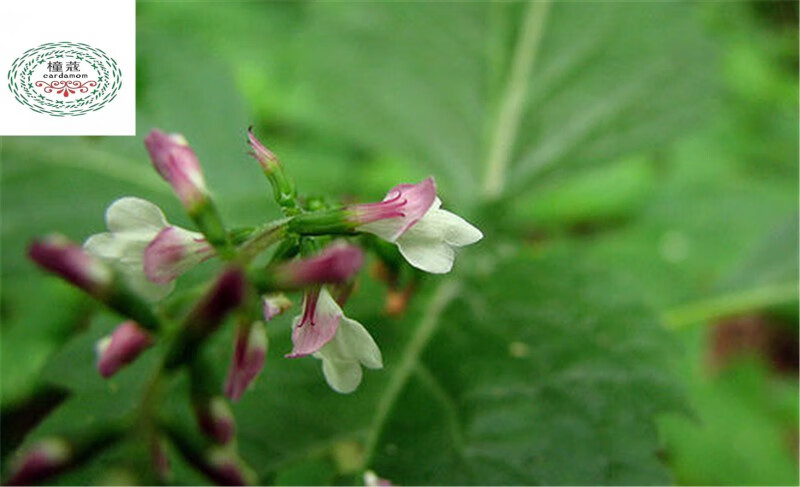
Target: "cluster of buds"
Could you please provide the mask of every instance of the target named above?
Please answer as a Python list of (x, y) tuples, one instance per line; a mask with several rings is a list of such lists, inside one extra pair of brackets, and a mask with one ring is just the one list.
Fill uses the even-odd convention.
[[(252, 228), (227, 228), (216, 208), (197, 157), (184, 137), (153, 130), (144, 140), (155, 170), (172, 188), (196, 227), (196, 231), (169, 224), (162, 210), (149, 201), (129, 196), (114, 200), (105, 212), (107, 231), (90, 236), (81, 247), (58, 235), (34, 241), (28, 253), (34, 262), (76, 286), (121, 316), (123, 322), (96, 344), (98, 372), (107, 379), (159, 342), (166, 341), (163, 374), (187, 367), (192, 378), (192, 402), (199, 430), (220, 450), (197, 453), (167, 430), (160, 436), (181, 443), (177, 449), (191, 455), (190, 461), (213, 479), (224, 482), (246, 481), (245, 467), (238, 457), (229, 455), (230, 445), (235, 444), (235, 423), (228, 401), (239, 401), (255, 381), (267, 361), (268, 323), (293, 305), (286, 293), (298, 292), (302, 299), (301, 309), (292, 323), (292, 350), (283, 352), (291, 360), (309, 356), (321, 361), (322, 376), (334, 391), (347, 394), (357, 389), (363, 378), (362, 367), (379, 370), (384, 365), (380, 349), (364, 325), (346, 316), (343, 310), (366, 256), (360, 244), (376, 240), (355, 238), (360, 234), (370, 234), (397, 247), (400, 256), (416, 269), (431, 273), (447, 273), (453, 268), (455, 248), (475, 243), (483, 237), (480, 231), (457, 215), (442, 209), (433, 177), (414, 184), (400, 184), (390, 189), (382, 201), (333, 207), (300, 196), (281, 161), (248, 130), (248, 142), (267, 179), (284, 218)], [(177, 326), (169, 326), (170, 318), (156, 312), (160, 302), (171, 294), (179, 277), (212, 258), (221, 261), (223, 270)], [(224, 385), (210, 387), (200, 356), (207, 338), (234, 316), (237, 325), (229, 369)], [(42, 463), (37, 455), (19, 470), (23, 477)], [(272, 251), (267, 264), (254, 265), (257, 256)], [(49, 454), (48, 471), (54, 470), (60, 455)], [(155, 470), (164, 470), (164, 455), (158, 455), (160, 467)]]

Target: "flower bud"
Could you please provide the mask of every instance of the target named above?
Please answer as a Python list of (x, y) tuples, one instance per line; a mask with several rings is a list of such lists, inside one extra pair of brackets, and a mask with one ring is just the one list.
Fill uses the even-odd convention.
[(114, 375), (119, 369), (132, 362), (147, 348), (153, 344), (152, 337), (134, 321), (127, 321), (118, 326), (111, 335), (104, 337), (96, 343), (96, 350), (98, 358), (97, 369), (104, 378)]
[(225, 385), (225, 392), (228, 397), (235, 401), (239, 400), (247, 388), (258, 375), (263, 367), (266, 357), (268, 342), (265, 325), (261, 322), (256, 322), (248, 327), (240, 326), (237, 330), (237, 334), (234, 346), (234, 350)]
[(252, 149), (251, 153), (259, 162), (265, 175), (271, 184), (276, 202), (282, 207), (287, 208), (296, 208), (296, 190), (293, 181), (286, 173), (282, 165), (276, 155), (264, 146), (255, 136), (251, 126), (248, 130), (248, 142)]
[(6, 485), (32, 485), (60, 471), (70, 462), (72, 455), (71, 447), (66, 441), (60, 438), (50, 438), (38, 442), (21, 457), (12, 468), (12, 474)]
[(263, 296), (263, 314), (265, 322), (269, 322), (276, 316), (280, 315), (291, 307), (292, 302), (282, 293)]
[(237, 268), (232, 268), (225, 271), (197, 305), (186, 318), (184, 326), (168, 354), (166, 362), (167, 369), (178, 366), (191, 356), (202, 341), (217, 329), (227, 315), (241, 304), (245, 296), (245, 280), (242, 271)]
[(234, 437), (235, 431), (235, 423), (232, 411), (226, 401), (221, 396), (210, 397), (194, 398), (193, 405), (195, 413), (199, 426), (206, 435), (215, 442), (219, 444), (226, 444)]
[(221, 275), (214, 286), (206, 295), (200, 305), (196, 308), (192, 314), (195, 323), (202, 323), (206, 327), (210, 326), (215, 327), (220, 324), (225, 315), (237, 307), (244, 300), (245, 286), (245, 282), (243, 274), (241, 270), (233, 268), (226, 271)]
[(363, 262), (363, 251), (358, 247), (342, 243), (338, 243), (328, 247), (315, 256), (282, 264), (275, 268), (273, 274), (274, 286), (281, 288), (296, 289), (316, 284), (344, 282), (352, 277), (360, 268)]
[(93, 296), (100, 297), (108, 293), (113, 283), (113, 273), (109, 267), (98, 259), (85, 252), (81, 247), (74, 244), (61, 235), (53, 235), (34, 241), (29, 248), (29, 257), (44, 269), (54, 273)]
[(33, 242), (29, 248), (29, 257), (43, 268), (58, 275), (86, 292), (112, 309), (132, 319), (147, 329), (156, 330), (160, 325), (159, 320), (145, 301), (140, 297), (129, 290), (116, 279), (110, 267), (99, 259), (60, 235), (52, 235)]
[(241, 459), (236, 456), (235, 452), (228, 448), (218, 448), (210, 451), (207, 456), (206, 474), (216, 483), (223, 485), (233, 486), (252, 485), (256, 483), (256, 475)]
[(208, 192), (199, 162), (194, 152), (189, 146), (185, 138), (179, 134), (167, 134), (157, 129), (153, 129), (145, 139), (145, 144), (154, 166), (157, 171), (171, 186), (189, 212), (207, 200)]

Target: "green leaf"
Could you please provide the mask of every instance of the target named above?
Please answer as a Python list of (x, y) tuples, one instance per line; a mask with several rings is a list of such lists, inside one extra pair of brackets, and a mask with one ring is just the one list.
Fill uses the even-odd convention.
[(446, 280), (413, 308), (408, 319), (398, 323), (381, 316), (374, 283), (365, 282), (347, 311), (366, 325), (384, 352), (385, 370), (367, 371), (360, 389), (351, 395), (336, 395), (325, 386), (318, 361), (312, 358), (289, 360), (279, 357), (291, 349), (287, 321), (271, 324), (270, 354), (263, 376), (235, 407), (242, 455), (264, 478), (294, 476), (308, 460), (314, 465), (334, 458), (342, 474), (352, 473), (353, 465), (374, 468), (379, 475), (400, 484), (527, 484), (668, 483), (669, 475), (656, 456), (658, 444), (652, 418), (679, 405), (678, 394), (664, 364), (672, 349), (652, 313), (638, 304), (635, 289), (600, 269), (581, 264), (572, 256), (537, 259), (519, 258), (497, 263), (489, 282), (486, 275), (459, 285), (456, 279)]
[[(700, 363), (707, 364), (708, 358), (702, 354), (688, 356), (684, 365), (691, 401), (692, 416), (666, 416), (659, 423), (677, 481), (684, 485), (798, 485), (798, 475), (795, 449), (792, 439), (796, 437), (798, 384), (794, 378), (778, 376), (756, 357), (738, 357), (730, 367), (716, 374), (696, 374)], [(706, 333), (692, 331), (686, 338), (693, 343), (691, 347), (709, 347)]]
[(366, 147), (397, 153), (439, 177), (448, 196), (463, 205), (481, 191), (488, 197), (497, 197), (504, 191), (516, 194), (546, 173), (572, 166), (601, 163), (637, 149), (653, 148), (689, 127), (708, 109), (709, 47), (693, 17), (692, 5), (684, 3), (645, 3), (629, 4), (569, 2), (493, 3), (450, 4), (442, 2), (424, 4), (394, 3), (359, 5), (329, 3), (315, 4), (316, 24), (304, 41), (310, 51), (308, 78), (329, 118), (329, 126)]
[(673, 380), (664, 368), (671, 348), (652, 313), (641, 305), (630, 283), (580, 263), (572, 255), (535, 260), (522, 258), (500, 263), (491, 274), (470, 280), (439, 318), (418, 363), (412, 360), (407, 382), (392, 406), (380, 437), (375, 466), (379, 473), (402, 484), (645, 484), (670, 482), (667, 472), (656, 456), (658, 444), (653, 422), (654, 415), (677, 406), (678, 397)]

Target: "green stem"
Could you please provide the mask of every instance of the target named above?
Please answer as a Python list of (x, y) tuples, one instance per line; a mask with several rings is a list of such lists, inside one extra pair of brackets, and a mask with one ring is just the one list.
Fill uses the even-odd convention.
[(792, 303), (798, 299), (798, 282), (774, 285), (725, 295), (678, 307), (669, 310), (662, 315), (662, 319), (666, 327), (673, 329), (679, 329), (696, 323), (700, 323), (777, 305)]
[(289, 218), (279, 220), (270, 222), (254, 232), (252, 236), (238, 248), (238, 259), (241, 265), (245, 266), (251, 262), (254, 258), (274, 244), (283, 239), (286, 234), (287, 226)]
[(500, 101), (499, 110), (490, 143), (483, 192), (486, 199), (495, 199), (500, 196), (503, 190), (505, 175), (511, 156), (518, 130), (521, 123), (526, 96), (530, 82), (530, 76), (536, 60), (550, 4), (549, 0), (531, 1), (528, 6), (523, 25), (515, 48), (508, 81)]
[(376, 412), (369, 430), (367, 439), (364, 459), (366, 468), (370, 464), (375, 453), (382, 430), (395, 404), (408, 380), (414, 372), (420, 356), (438, 328), (441, 316), (446, 308), (458, 294), (459, 290), (458, 282), (452, 279), (442, 282), (433, 295), (420, 322), (403, 351), (400, 362), (389, 379), (385, 392), (382, 396), (376, 408)]

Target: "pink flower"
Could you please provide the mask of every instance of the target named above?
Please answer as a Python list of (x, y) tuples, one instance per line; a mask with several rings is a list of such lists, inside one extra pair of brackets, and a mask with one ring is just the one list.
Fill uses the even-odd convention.
[(263, 367), (266, 357), (268, 340), (264, 323), (256, 322), (248, 327), (238, 327), (234, 346), (234, 350), (225, 385), (225, 392), (228, 397), (235, 401), (239, 400), (247, 388), (258, 375)]
[(424, 216), (436, 199), (436, 186), (433, 178), (428, 178), (417, 184), (400, 184), (390, 189), (382, 202), (356, 205), (349, 207), (354, 213), (354, 219), (361, 225), (359, 230), (374, 233), (390, 241), (394, 241)]
[(155, 168), (158, 172), (172, 187), (187, 209), (194, 208), (208, 198), (208, 192), (202, 171), (195, 153), (189, 146), (185, 138), (179, 134), (167, 134), (157, 129), (153, 129), (145, 139), (145, 144)]
[(289, 288), (299, 288), (315, 284), (334, 283), (346, 281), (358, 272), (363, 262), (363, 251), (358, 247), (343, 243), (337, 243), (329, 246), (315, 256), (283, 264), (275, 269), (274, 273), (280, 287)]
[(40, 240), (34, 241), (29, 248), (29, 257), (43, 268), (58, 275), (69, 282), (94, 296), (98, 296), (109, 290), (113, 282), (113, 274), (110, 268), (98, 259), (87, 253), (80, 247), (74, 244), (64, 237), (59, 235), (52, 235)]
[(179, 275), (199, 263), (213, 256), (213, 250), (202, 234), (169, 224), (160, 208), (147, 200), (134, 197), (124, 197), (116, 200), (106, 209), (105, 218), (109, 231), (90, 236), (84, 244), (84, 249), (118, 270), (125, 278), (127, 284), (136, 292), (149, 300), (156, 301), (166, 296), (174, 287), (173, 280)]
[(374, 369), (382, 368), (382, 357), (379, 348), (367, 331), (360, 323), (345, 316), (339, 306), (324, 286), (318, 291), (308, 291), (304, 299), (304, 314), (295, 318), (292, 337), (294, 346), (293, 351), (286, 357), (295, 358), (311, 354), (322, 361), (323, 373), (330, 387), (339, 393), (349, 393), (355, 391), (362, 379), (362, 365)]
[(105, 379), (113, 375), (124, 366), (134, 361), (144, 350), (152, 345), (153, 341), (152, 337), (136, 323), (132, 321), (127, 321), (118, 326), (111, 335), (99, 340), (96, 345), (96, 350), (98, 358), (97, 369)]
[(354, 213), (358, 231), (372, 233), (381, 238), (397, 245), (398, 249), (405, 259), (413, 266), (424, 271), (434, 273), (448, 273), (452, 268), (455, 256), (453, 248), (468, 245), (478, 241), (484, 236), (479, 230), (460, 217), (441, 208), (441, 201), (436, 195), (436, 187), (431, 177), (415, 185), (401, 184), (391, 189), (382, 202), (352, 206), (350, 210)]
[(144, 252), (143, 259), (143, 265), (144, 273), (150, 281), (160, 284), (165, 284), (175, 279), (198, 264), (216, 255), (213, 248), (200, 234), (175, 226), (167, 226), (162, 229), (148, 245)]

